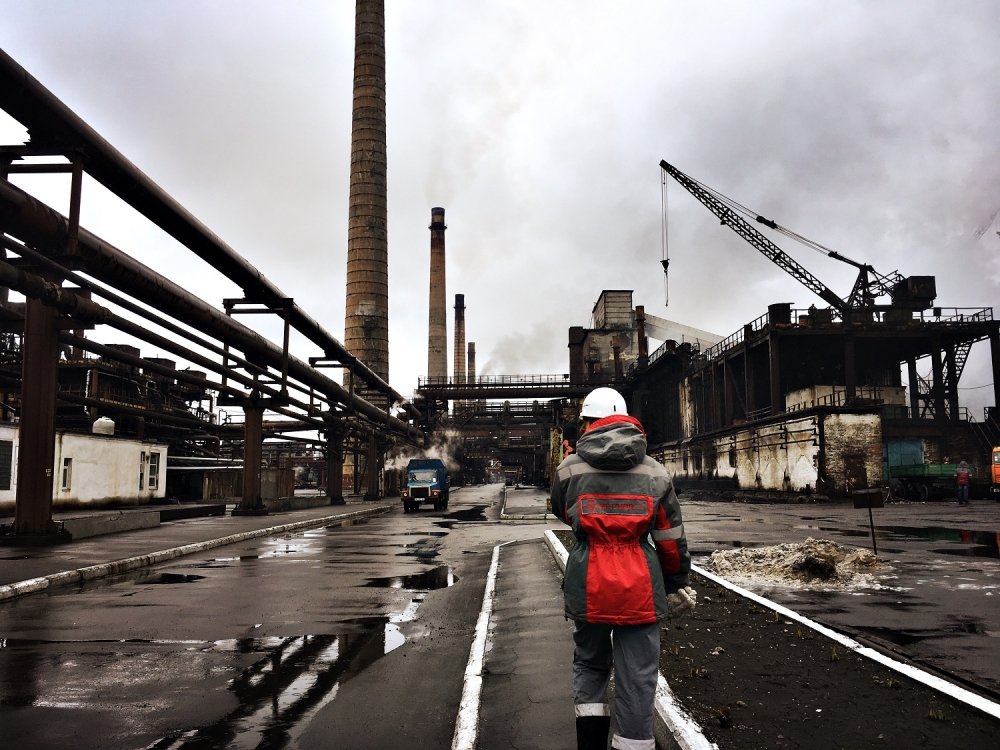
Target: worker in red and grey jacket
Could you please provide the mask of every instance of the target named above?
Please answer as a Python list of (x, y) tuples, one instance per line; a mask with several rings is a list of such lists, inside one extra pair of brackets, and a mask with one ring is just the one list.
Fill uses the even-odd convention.
[(606, 689), (614, 666), (616, 730), (611, 747), (623, 750), (654, 750), (654, 706), (660, 651), (660, 621), (693, 609), (697, 595), (688, 585), (690, 558), (676, 494), (664, 467), (646, 455), (646, 436), (640, 421), (628, 415), (624, 398), (614, 389), (601, 387), (588, 394), (581, 408), (582, 433), (573, 452), (558, 466), (551, 490), (552, 512), (572, 527), (577, 542), (568, 556), (563, 586), (566, 616), (575, 622), (574, 695), (578, 749), (606, 748), (610, 724)]

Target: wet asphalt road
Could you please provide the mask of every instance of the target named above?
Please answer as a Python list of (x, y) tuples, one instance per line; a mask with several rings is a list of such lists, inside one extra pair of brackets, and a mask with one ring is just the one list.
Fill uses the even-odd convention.
[(462, 678), (493, 546), (502, 541), (539, 536), (540, 526), (496, 524), (500, 489), (494, 486), (454, 490), (448, 510), (404, 514), (400, 508), (368, 520), (222, 547), (126, 575), (24, 597), (0, 605), (0, 714), (4, 746), (23, 748), (326, 748), (334, 735), (339, 747), (393, 747), (405, 736), (410, 747), (449, 747), (461, 693)]
[[(879, 587), (848, 590), (737, 583), (869, 645), (903, 657), (930, 671), (943, 670), (943, 674), (981, 687), (976, 690), (1000, 701), (1000, 561), (997, 544), (1000, 537), (1000, 503), (977, 499), (965, 508), (954, 502), (898, 503), (871, 510), (879, 559), (893, 566), (890, 574), (879, 580)], [(685, 501), (682, 493), (684, 520), (696, 565), (704, 565), (713, 550), (800, 542), (810, 537), (872, 550), (869, 511), (841, 503), (773, 505)]]

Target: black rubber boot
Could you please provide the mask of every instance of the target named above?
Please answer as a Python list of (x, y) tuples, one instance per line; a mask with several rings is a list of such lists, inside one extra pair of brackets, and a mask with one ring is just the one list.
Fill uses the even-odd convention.
[(608, 738), (610, 727), (610, 717), (603, 716), (576, 717), (577, 750), (606, 750), (608, 743)]

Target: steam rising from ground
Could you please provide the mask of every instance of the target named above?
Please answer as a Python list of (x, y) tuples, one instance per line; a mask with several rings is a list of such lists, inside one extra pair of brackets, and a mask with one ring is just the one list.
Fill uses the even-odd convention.
[(755, 548), (743, 548), (716, 551), (711, 555), (706, 568), (732, 582), (752, 584), (776, 584), (822, 588), (850, 588), (877, 587), (877, 579), (892, 572), (891, 566), (881, 561), (870, 551), (858, 548), (841, 546), (832, 541), (809, 538), (802, 542)]
[(413, 458), (430, 459), (441, 459), (448, 472), (459, 471), (460, 464), (456, 456), (457, 451), (460, 446), (459, 432), (450, 430), (434, 432), (431, 438), (431, 445), (423, 450), (407, 449), (396, 455), (388, 458), (385, 464), (386, 471), (397, 470), (405, 470), (408, 462)]

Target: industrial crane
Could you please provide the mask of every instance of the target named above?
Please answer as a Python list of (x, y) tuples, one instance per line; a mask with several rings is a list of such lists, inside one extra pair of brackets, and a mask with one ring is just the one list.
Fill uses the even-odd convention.
[[(930, 308), (937, 293), (934, 276), (918, 276), (904, 277), (895, 271), (887, 275), (881, 275), (869, 264), (860, 263), (798, 235), (759, 214), (754, 217), (756, 221), (858, 269), (858, 276), (850, 294), (846, 299), (842, 299), (741, 216), (740, 211), (751, 217), (754, 213), (704, 185), (667, 162), (661, 160), (660, 167), (717, 216), (723, 224), (728, 226), (771, 260), (837, 310), (845, 320), (851, 313), (894, 309), (903, 313), (903, 319), (908, 319), (913, 311)], [(971, 347), (971, 342), (964, 341), (956, 344), (953, 354), (955, 381), (960, 377)], [(933, 409), (930, 383), (920, 377), (913, 385), (927, 409)], [(891, 305), (875, 304), (878, 297), (890, 296)], [(952, 373), (946, 372), (944, 388), (950, 387)], [(665, 259), (662, 263), (666, 273), (669, 261)]]
[[(723, 224), (729, 227), (773, 262), (803, 284), (846, 317), (853, 311), (884, 309), (891, 307), (910, 309), (925, 309), (931, 306), (935, 295), (934, 278), (926, 276), (905, 278), (895, 271), (887, 275), (879, 274), (871, 265), (858, 262), (806, 239), (762, 216), (756, 216), (756, 221), (825, 253), (830, 257), (858, 268), (858, 276), (851, 292), (846, 299), (840, 297), (742, 217), (737, 209), (752, 213), (709, 188), (665, 161), (660, 161), (660, 167), (717, 216)], [(877, 305), (876, 299), (885, 295), (891, 296), (892, 305)]]

